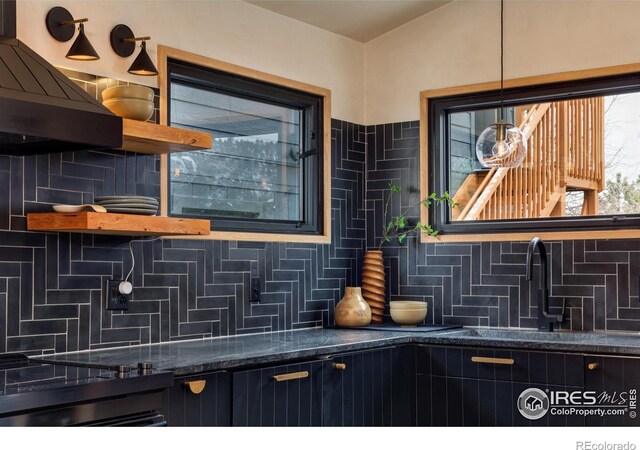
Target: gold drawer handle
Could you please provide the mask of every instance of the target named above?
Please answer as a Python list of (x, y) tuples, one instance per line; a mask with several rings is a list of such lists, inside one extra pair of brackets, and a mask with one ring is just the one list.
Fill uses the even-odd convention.
[(515, 363), (514, 359), (508, 358), (501, 358), (485, 357), (473, 356), (471, 359), (472, 362), (479, 363), (495, 364), (506, 365), (514, 365)]
[(272, 376), (274, 380), (279, 382), (292, 380), (306, 378), (310, 375), (308, 371), (302, 371), (300, 372), (296, 372), (284, 374), (276, 375)]
[(598, 368), (598, 363), (594, 362), (593, 363), (589, 363), (587, 366), (588, 370), (594, 370)]
[(197, 395), (201, 393), (205, 388), (206, 384), (206, 380), (196, 380), (192, 381), (188, 381), (184, 382), (184, 384), (192, 393)]
[(346, 370), (346, 364), (344, 363), (334, 363), (333, 367), (338, 370)]

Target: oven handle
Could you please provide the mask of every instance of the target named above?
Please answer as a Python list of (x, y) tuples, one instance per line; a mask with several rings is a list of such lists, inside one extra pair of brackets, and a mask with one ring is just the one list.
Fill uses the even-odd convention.
[(158, 412), (152, 412), (139, 415), (129, 416), (101, 421), (88, 424), (88, 426), (97, 427), (97, 426), (104, 427), (163, 427), (167, 426), (167, 422), (164, 416)]

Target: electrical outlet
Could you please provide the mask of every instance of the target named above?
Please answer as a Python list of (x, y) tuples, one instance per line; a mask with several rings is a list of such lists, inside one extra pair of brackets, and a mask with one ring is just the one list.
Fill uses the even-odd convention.
[(250, 290), (251, 288), (250, 302), (253, 303), (259, 303), (260, 301), (261, 288), (260, 283), (260, 278), (251, 278), (251, 283)]
[(119, 292), (119, 286), (122, 280), (108, 280), (106, 290), (107, 305), (106, 310), (119, 310), (124, 311), (128, 310), (131, 294), (123, 294)]

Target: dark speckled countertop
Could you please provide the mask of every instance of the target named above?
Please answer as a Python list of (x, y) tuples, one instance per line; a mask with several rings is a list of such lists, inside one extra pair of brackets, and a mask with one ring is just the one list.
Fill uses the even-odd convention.
[(313, 328), (301, 330), (154, 344), (61, 354), (46, 357), (52, 359), (101, 364), (125, 364), (134, 365), (142, 361), (152, 362), (155, 368), (174, 371), (175, 375), (183, 375), (301, 359), (393, 345), (414, 344), (491, 347), (496, 348), (563, 351), (597, 354), (613, 354), (633, 356), (640, 356), (640, 333), (603, 333), (557, 332), (550, 333), (524, 330), (473, 328), (428, 332), (353, 330)]

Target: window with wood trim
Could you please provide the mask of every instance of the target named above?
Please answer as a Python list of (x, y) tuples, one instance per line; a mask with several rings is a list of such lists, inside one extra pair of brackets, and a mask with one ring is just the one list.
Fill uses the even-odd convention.
[[(212, 234), (222, 238), (228, 233), (230, 238), (241, 239), (257, 234), (268, 240), (286, 241), (286, 235), (309, 237), (291, 241), (326, 242), (330, 236), (326, 218), (329, 202), (326, 186), (330, 146), (325, 128), (329, 117), (328, 91), (320, 88), (315, 92), (304, 91), (293, 82), (252, 71), (202, 58), (211, 64), (202, 65), (194, 62), (168, 57), (166, 61), (166, 122), (171, 126), (209, 132), (213, 135), (213, 149), (170, 154), (166, 162), (166, 209), (169, 216), (210, 219)], [(278, 235), (271, 240), (268, 235)]]
[(481, 86), (472, 86), (422, 93), (423, 122), (422, 165), (426, 178), (421, 189), (426, 192), (449, 192), (460, 205), (454, 209), (434, 205), (428, 212), (429, 222), (443, 235), (480, 236), (498, 233), (510, 240), (514, 237), (504, 234), (519, 233), (523, 239), (533, 234), (571, 232), (598, 232), (623, 229), (637, 229), (640, 223), (640, 79), (637, 72), (616, 73), (620, 68), (613, 68), (610, 75), (570, 80), (565, 76), (544, 76), (536, 84), (533, 80), (513, 80), (504, 95), (506, 118), (523, 130), (528, 141), (528, 151), (524, 163), (516, 168), (485, 169), (478, 161), (475, 149), (476, 139), (485, 127), (496, 121), (500, 100), (499, 91)]

